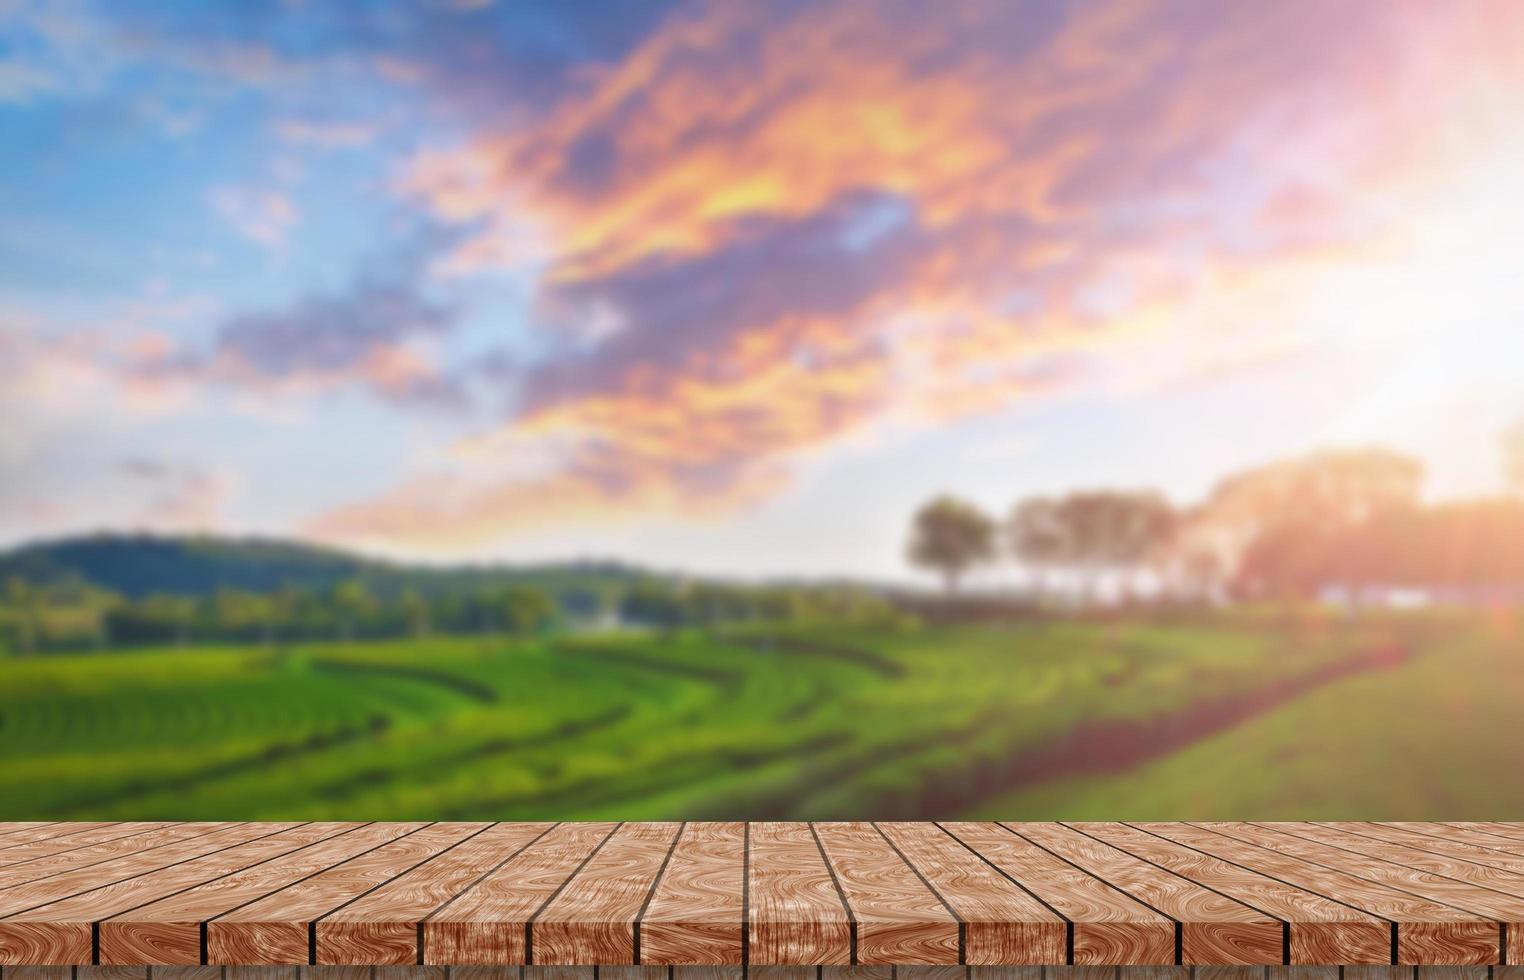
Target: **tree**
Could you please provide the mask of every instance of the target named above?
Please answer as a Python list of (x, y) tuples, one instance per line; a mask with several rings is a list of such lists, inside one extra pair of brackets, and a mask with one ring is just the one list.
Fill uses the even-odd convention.
[(184, 647), (188, 645), (192, 629), (196, 620), (197, 608), (194, 598), (176, 595), (156, 594), (148, 597), (141, 603), (141, 612), (146, 620), (160, 624), (165, 634), (172, 637), (177, 646)]
[(509, 632), (519, 636), (529, 635), (539, 631), (552, 622), (556, 611), (556, 604), (547, 593), (540, 589), (528, 586), (513, 586), (506, 590), (502, 599), (502, 608)]
[(912, 564), (941, 573), (948, 594), (955, 592), (963, 575), (976, 566), (991, 561), (995, 556), (995, 522), (975, 506), (948, 496), (942, 496), (924, 505), (914, 517), (908, 557)]
[(38, 594), (26, 577), (12, 576), (6, 580), (5, 594), (14, 624), (14, 633), (17, 646), (23, 654), (30, 655), (35, 652), (39, 630)]
[(283, 585), (270, 595), (268, 605), (270, 634), (272, 641), (276, 636), (277, 632), (283, 628), (289, 632), (294, 631), (299, 616), (309, 605), (311, 597), (306, 591), (289, 583)]
[(1506, 484), (1513, 493), (1524, 497), (1524, 418), (1520, 418), (1501, 435)]
[(408, 632), (415, 639), (423, 639), (428, 635), (430, 623), (428, 602), (415, 589), (406, 589), (399, 598), (399, 606)]
[(668, 583), (658, 580), (640, 580), (625, 593), (620, 605), (621, 618), (629, 622), (671, 630), (683, 624), (686, 614), (683, 595)]
[(1071, 541), (1064, 523), (1059, 501), (1048, 497), (1038, 497), (1019, 502), (1013, 508), (1006, 525), (1007, 547), (1013, 557), (1033, 571), (1035, 579), (1035, 592), (1040, 602), (1046, 595), (1046, 572), (1066, 563), (1070, 556)]
[(334, 610), (338, 617), (342, 639), (346, 642), (352, 642), (357, 622), (374, 610), (374, 600), (363, 582), (357, 578), (349, 578), (336, 583), (332, 589), (330, 597)]
[(263, 643), (268, 645), (271, 641), (272, 604), (268, 597), (241, 590), (223, 588), (215, 593), (211, 606), (211, 617), (218, 633), (224, 636), (245, 637), (257, 633)]

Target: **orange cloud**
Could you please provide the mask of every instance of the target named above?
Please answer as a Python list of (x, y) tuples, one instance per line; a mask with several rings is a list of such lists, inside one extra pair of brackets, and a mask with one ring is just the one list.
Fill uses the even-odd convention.
[(1120, 0), (1081, 5), (1062, 15), (998, 1), (929, 6), (847, 0), (780, 13), (759, 3), (691, 7), (539, 116), (414, 162), (403, 187), (442, 219), (476, 228), (450, 263), (456, 271), (543, 266), (542, 301), (548, 321), (570, 325), (612, 309), (609, 331), (566, 330), (566, 349), (526, 381), (519, 410), (486, 445), (558, 447), (562, 465), (532, 479), (438, 473), (317, 520), (323, 534), (421, 544), (466, 533), (497, 534), (527, 522), (745, 506), (786, 484), (793, 460), (888, 419), (934, 423), (1096, 383), (1130, 386), (1277, 358), (1296, 348), (1295, 301), (1322, 266), (1388, 246), (1405, 204), (1524, 112), (1515, 49), (1524, 38), (1524, 8), (1497, 1), (1453, 8), (1415, 3), (1179, 5)]

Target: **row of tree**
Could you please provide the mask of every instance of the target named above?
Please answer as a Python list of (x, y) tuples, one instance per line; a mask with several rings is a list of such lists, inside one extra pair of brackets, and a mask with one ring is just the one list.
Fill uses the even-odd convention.
[(885, 599), (870, 590), (849, 585), (779, 586), (668, 579), (654, 576), (596, 596), (575, 592), (554, 593), (524, 584), (482, 589), (467, 593), (426, 594), (410, 588), (389, 596), (373, 589), (362, 578), (347, 578), (324, 590), (285, 586), (267, 593), (224, 587), (207, 596), (159, 593), (131, 600), (77, 581), (36, 585), (15, 575), (8, 579), (0, 603), (0, 633), (14, 652), (31, 653), (43, 649), (220, 643), (279, 644), (296, 641), (342, 641), (469, 634), (525, 637), (554, 630), (629, 625), (669, 629), (740, 622), (863, 619), (893, 615)]
[(1425, 471), (1416, 460), (1385, 449), (1328, 451), (1227, 476), (1200, 504), (1177, 509), (1155, 491), (1087, 491), (1017, 501), (1002, 522), (970, 503), (945, 495), (929, 502), (914, 515), (908, 554), (911, 563), (939, 574), (950, 593), (969, 572), (1007, 557), (1026, 569), (1031, 589), (1039, 599), (1051, 598), (1056, 582), (1065, 596), (1081, 603), (1094, 600), (1102, 582), (1121, 595), (1203, 599), (1316, 597), (1337, 589), (1353, 599), (1376, 590), (1418, 589), (1459, 598), (1492, 598), (1524, 594), (1524, 427), (1505, 436), (1505, 463), (1515, 494), (1427, 506), (1419, 498)]

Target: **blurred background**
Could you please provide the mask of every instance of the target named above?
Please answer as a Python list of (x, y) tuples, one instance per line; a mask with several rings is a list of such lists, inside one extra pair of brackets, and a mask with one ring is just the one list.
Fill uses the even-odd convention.
[(540, 3), (0, 3), (0, 819), (857, 817), (1518, 819), (1524, 741), (1509, 736), (1524, 697), (1524, 10), (1512, 0), (1211, 3), (1204, 0)]

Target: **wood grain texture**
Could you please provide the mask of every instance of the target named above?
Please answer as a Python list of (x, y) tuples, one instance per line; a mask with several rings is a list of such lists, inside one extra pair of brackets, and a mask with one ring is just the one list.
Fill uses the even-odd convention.
[[(198, 966), (172, 965), (156, 967), (152, 972), (151, 980), (221, 980), (222, 968), (213, 966)], [(365, 978), (354, 978), (354, 980), (369, 980)]]
[[(0, 824), (0, 894), (0, 980), (15, 980), (23, 967), (76, 964), (70, 980), (223, 980), (224, 972), (176, 978), (158, 971), (208, 961), (245, 976), (317, 980), (420, 980), (420, 958), (444, 980), (443, 965), (478, 966), (479, 980), (529, 980), (525, 971), (629, 980), (726, 980), (747, 963), (765, 980), (850, 980), (1080, 980), (1092, 971), (1116, 980), (1204, 980), (1334, 980), (1313, 966), (1340, 963), (1407, 980), (1479, 980), (1524, 962), (1524, 835), (1524, 825), (1412, 823), (993, 824), (989, 823), (397, 824), (149, 824)], [(334, 973), (322, 977), (302, 966), (311, 955)]]
[[(205, 853), (231, 828), (227, 823), (209, 822), (165, 825), (151, 831), (129, 835), (125, 838), (95, 843), (76, 851), (66, 852), (0, 869), (0, 888), (10, 888), (73, 871), (78, 872), (94, 869), (88, 873), (77, 874), (70, 880), (102, 882), (123, 868), (131, 869), (151, 864), (167, 845), (185, 841), (193, 841), (214, 835), (208, 845), (177, 849), (178, 853)], [(154, 855), (138, 862), (116, 862), (134, 854)]]
[(166, 896), (178, 894), (204, 882), (230, 874), (301, 848), (333, 832), (330, 825), (305, 824), (278, 831), (273, 829), (280, 825), (265, 825), (270, 831), (261, 837), (150, 873), (18, 915), (9, 920), (24, 924), (74, 924), (136, 908)]
[(1027, 839), (1181, 923), (1181, 963), (1188, 965), (1268, 964), (1283, 959), (1283, 922), (1179, 875), (1142, 860), (1060, 824), (1031, 824), (1009, 825)]
[(1074, 825), (1076, 829), (1149, 862), (1186, 877), (1290, 924), (1290, 963), (1297, 965), (1334, 964), (1390, 964), (1391, 925), (1377, 917), (1276, 879), (1127, 825), (1101, 822)]
[(812, 830), (805, 824), (764, 822), (750, 824), (748, 947), (751, 964), (851, 965), (854, 929)]
[(893, 967), (856, 965), (858, 966), (823, 966), (818, 968), (820, 980), (893, 980)]
[(1058, 915), (935, 824), (894, 822), (880, 824), (878, 828), (895, 846), (913, 868), (931, 883), (964, 923), (964, 962), (973, 965), (1008, 964), (1037, 964), (1065, 962), (1067, 955), (1067, 924)]
[(145, 966), (77, 966), (75, 970), (74, 980), (149, 980), (149, 968)]
[(672, 980), (744, 980), (745, 972), (740, 965), (729, 965), (727, 966), (680, 966), (671, 968)]
[(419, 823), (362, 825), (330, 823), (312, 825), (313, 841), (237, 872), (202, 883), (184, 891), (123, 912), (99, 924), (100, 960), (104, 963), (141, 963), (158, 965), (199, 961), (201, 924), (423, 826)]
[[(450, 980), (521, 980), (523, 966), (483, 965), (459, 965), (450, 968)], [(636, 978), (634, 980), (666, 980), (664, 969), (660, 977)], [(369, 980), (369, 973), (367, 969), (365, 977), (358, 978), (358, 980)]]
[(799, 965), (795, 966), (771, 965), (749, 968), (747, 972), (747, 980), (816, 980), (816, 975), (819, 968)]
[(745, 826), (740, 823), (687, 823), (676, 844), (667, 867), (639, 924), (642, 963), (674, 965), (720, 965), (741, 963), (745, 936), (744, 920)]
[[(1475, 966), (1497, 963), (1501, 924), (1506, 924), (1510, 930), (1524, 926), (1524, 876), (1347, 833), (1332, 827), (1308, 827), (1292, 824), (1269, 827), (1231, 826), (1226, 830), (1310, 860), (1319, 860), (1370, 879), (1460, 909), (1473, 919), (1492, 920), (1476, 923), (1477, 943)], [(1406, 925), (1399, 925), (1399, 964), (1433, 964), (1422, 949), (1412, 948)]]
[(209, 921), (206, 932), (206, 962), (225, 964), (271, 964), (308, 962), (310, 925), (318, 920), (388, 881), (400, 873), (444, 851), (487, 826), (481, 823), (439, 823), (426, 826)]
[(1336, 824), (1315, 824), (1311, 826), (1438, 854), (1452, 855), (1477, 864), (1516, 874), (1524, 874), (1524, 857), (1492, 845), (1502, 843), (1495, 841), (1489, 842), (1484, 838), (1471, 838), (1458, 835), (1442, 838), (1432, 837), (1406, 825)]
[[(598, 970), (598, 980), (668, 980), (668, 968), (660, 966), (600, 966)], [(458, 971), (452, 970), (451, 980), (459, 980)]]
[(1469, 823), (1452, 823), (1438, 825), (1449, 828), (1457, 828), (1482, 833), (1486, 833), (1519, 843), (1524, 843), (1524, 823), (1473, 822)]
[(497, 868), (424, 923), (425, 959), (431, 964), (524, 964), (528, 950), (529, 924), (538, 911), (611, 836), (619, 825), (602, 822), (559, 824), (515, 857)]
[(1156, 832), (1163, 826), (1165, 836), (1218, 857), (1257, 868), (1287, 882), (1362, 909), (1398, 925), (1398, 963), (1422, 963), (1456, 965), (1493, 962), (1497, 959), (1498, 931), (1494, 924), (1478, 921), (1478, 916), (1408, 891), (1378, 883), (1371, 878), (1380, 863), (1352, 855), (1345, 864), (1359, 864), (1359, 875), (1327, 862), (1326, 847), (1318, 853), (1323, 862), (1295, 852), (1307, 850), (1292, 843), (1268, 847), (1219, 830), (1185, 824), (1139, 825)]
[(1081, 871), (1002, 825), (960, 822), (943, 825), (953, 835), (1073, 924), (1073, 963), (1077, 965), (1170, 964), (1175, 963), (1175, 924), (1167, 917), (1147, 907), (1103, 881)]
[[(167, 822), (110, 823), (99, 825), (84, 825), (79, 831), (42, 840), (14, 844), (0, 850), (0, 868), (8, 871), (18, 864), (35, 864), (42, 858), (76, 852), (92, 845), (132, 836), (165, 827)], [(68, 860), (61, 863), (55, 861), (53, 867), (68, 866)]]
[(857, 962), (864, 965), (887, 964), (909, 965), (958, 963), (960, 958), (960, 931), (958, 918), (936, 892), (928, 886), (882, 833), (868, 822), (815, 824), (817, 837), (857, 923)]
[[(184, 841), (113, 862), (108, 884), (92, 884), (99, 878), (79, 877), (97, 869), (90, 868), (64, 873), (6, 891), (0, 903), (26, 906), (0, 921), (0, 961), (11, 963), (62, 963), (87, 964), (91, 962), (91, 921), (149, 901), (257, 860), (271, 846), (270, 841), (288, 832), (300, 832), (300, 826), (289, 824), (242, 824), (189, 841)], [(275, 848), (292, 845), (278, 839)]]
[(315, 930), (317, 963), (324, 964), (404, 965), (417, 963), (420, 952), (417, 945), (422, 922), (462, 891), (551, 828), (551, 823), (513, 823), (492, 825), (410, 871), (397, 876), (370, 893), (318, 921)]
[(625, 823), (584, 867), (578, 870), (565, 889), (531, 920), (531, 962), (573, 965), (636, 964), (635, 922), (654, 888), (674, 845), (680, 825), (676, 823)]
[(1264, 980), (1264, 968), (1241, 965), (1210, 965), (1198, 967), (1194, 972), (1194, 980)]
[(42, 839), (45, 829), (52, 827), (63, 827), (62, 832), (68, 832), (68, 825), (50, 821), (13, 821), (0, 823), (0, 849), (10, 846), (14, 843)]
[(1265, 980), (1339, 980), (1339, 966), (1286, 965), (1267, 967)]
[[(1043, 980), (1043, 966), (982, 966), (976, 965), (969, 968), (969, 980)], [(1139, 980), (1189, 980), (1187, 970), (1177, 975), (1165, 975), (1145, 977)]]

